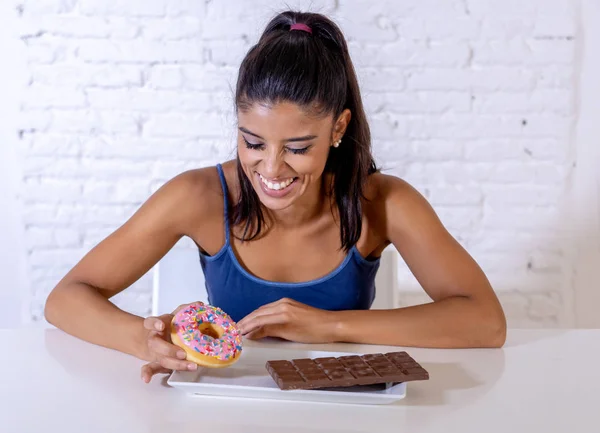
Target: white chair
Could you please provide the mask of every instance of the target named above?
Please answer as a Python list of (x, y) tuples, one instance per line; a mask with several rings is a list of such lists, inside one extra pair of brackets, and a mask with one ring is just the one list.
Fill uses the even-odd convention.
[(190, 248), (176, 248), (170, 250), (154, 267), (153, 276), (152, 316), (170, 313), (176, 309), (179, 305), (196, 301), (208, 302), (203, 272), (200, 264), (198, 251)]
[[(170, 250), (153, 269), (153, 286), (152, 315), (157, 315), (169, 313), (182, 304), (195, 301), (208, 302), (203, 273), (200, 264), (198, 251), (191, 248), (176, 248)], [(371, 309), (387, 309), (399, 307), (397, 283), (397, 259), (398, 253), (392, 248), (387, 248), (382, 255), (380, 268), (376, 277), (377, 294)]]

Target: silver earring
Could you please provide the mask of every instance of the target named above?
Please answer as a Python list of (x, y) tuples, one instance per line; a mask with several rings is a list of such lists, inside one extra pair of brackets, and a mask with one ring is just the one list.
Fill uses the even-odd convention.
[(341, 142), (341, 139), (340, 139), (338, 140), (337, 141), (333, 143), (333, 147), (337, 148), (337, 146), (338, 148)]

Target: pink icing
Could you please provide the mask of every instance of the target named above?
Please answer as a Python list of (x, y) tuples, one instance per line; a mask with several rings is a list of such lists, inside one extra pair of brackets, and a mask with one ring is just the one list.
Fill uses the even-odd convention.
[[(233, 321), (229, 315), (219, 308), (206, 305), (200, 302), (196, 302), (189, 305), (175, 314), (173, 324), (176, 333), (184, 344), (200, 354), (210, 356), (224, 361), (229, 360), (237, 356), (242, 349), (242, 338), (237, 324)], [(199, 325), (206, 322), (211, 323), (223, 329), (224, 333), (220, 338), (214, 338), (208, 335), (202, 334), (198, 329)]]

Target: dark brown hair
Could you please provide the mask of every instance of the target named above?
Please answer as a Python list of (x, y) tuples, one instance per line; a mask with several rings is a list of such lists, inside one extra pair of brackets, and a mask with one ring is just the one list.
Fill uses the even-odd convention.
[[(246, 110), (254, 103), (273, 104), (280, 102), (290, 102), (318, 115), (332, 114), (335, 121), (346, 107), (351, 111), (351, 118), (339, 147), (330, 149), (325, 171), (332, 174), (332, 181), (329, 192), (334, 196), (339, 212), (341, 246), (347, 251), (354, 246), (361, 234), (363, 189), (368, 175), (377, 171), (371, 151), (371, 141), (370, 130), (364, 110), (356, 75), (343, 34), (336, 24), (321, 14), (286, 11), (278, 15), (269, 22), (257, 44), (250, 49), (240, 66), (236, 89), (235, 102), (237, 110)], [(237, 174), (241, 189), (238, 201), (234, 205), (230, 216), (232, 225), (244, 226), (241, 240), (252, 240), (260, 234), (264, 225), (264, 215), (257, 195), (242, 169), (238, 156)], [(313, 33), (300, 30), (290, 31), (290, 27), (296, 23), (308, 25)]]

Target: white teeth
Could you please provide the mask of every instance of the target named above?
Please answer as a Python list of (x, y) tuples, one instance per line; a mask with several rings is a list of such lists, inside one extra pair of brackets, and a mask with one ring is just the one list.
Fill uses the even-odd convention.
[(292, 183), (294, 179), (290, 178), (283, 182), (278, 183), (274, 183), (266, 180), (263, 176), (259, 174), (259, 176), (261, 180), (269, 189), (276, 190), (284, 189)]

